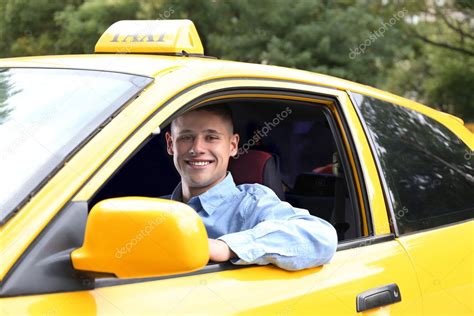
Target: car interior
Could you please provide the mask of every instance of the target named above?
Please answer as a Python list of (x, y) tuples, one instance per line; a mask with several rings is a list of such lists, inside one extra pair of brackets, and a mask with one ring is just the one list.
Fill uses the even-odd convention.
[[(351, 201), (348, 191), (348, 185), (343, 166), (339, 162), (339, 155), (334, 136), (328, 121), (330, 114), (323, 106), (293, 101), (258, 99), (238, 99), (224, 102), (232, 111), (235, 132), (239, 133), (240, 139), (238, 159), (230, 158), (229, 169), (237, 185), (244, 183), (260, 183), (272, 189), (282, 201), (286, 201), (295, 207), (306, 209), (313, 215), (324, 219), (333, 224), (337, 230), (339, 241), (349, 240), (362, 236), (360, 214), (354, 210), (355, 201)], [(180, 180), (179, 175), (175, 169), (171, 156), (166, 151), (165, 133), (169, 128), (169, 121), (160, 134), (151, 136), (123, 165), (96, 194), (89, 202), (89, 210), (99, 201), (112, 197), (129, 196), (163, 197), (171, 193)]]

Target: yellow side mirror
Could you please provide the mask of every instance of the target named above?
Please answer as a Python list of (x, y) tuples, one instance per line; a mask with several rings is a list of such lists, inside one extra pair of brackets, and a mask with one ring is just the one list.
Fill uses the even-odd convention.
[(104, 273), (111, 273), (120, 278), (143, 277), (166, 275), (189, 272), (200, 269), (207, 264), (209, 257), (208, 241), (206, 229), (197, 213), (188, 205), (170, 200), (138, 197), (127, 197), (104, 200), (93, 206), (88, 218), (83, 246), (70, 253), (74, 269)]

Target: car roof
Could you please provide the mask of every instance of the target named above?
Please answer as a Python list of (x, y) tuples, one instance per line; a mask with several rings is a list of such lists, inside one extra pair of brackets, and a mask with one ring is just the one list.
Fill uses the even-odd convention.
[(391, 95), (390, 93), (368, 86), (331, 76), (307, 71), (275, 66), (222, 60), (214, 58), (172, 56), (145, 54), (85, 54), (83, 55), (60, 55), (19, 57), (0, 59), (0, 67), (62, 68), (83, 69), (119, 72), (155, 77), (164, 72), (185, 68), (196, 69), (203, 78), (211, 79), (211, 77), (238, 77), (269, 78), (279, 80), (288, 80), (319, 85), (343, 90), (360, 91), (371, 91), (370, 95), (377, 94)]
[(189, 69), (191, 74), (201, 81), (226, 78), (263, 78), (277, 80), (284, 80), (321, 86), (346, 91), (352, 91), (402, 105), (410, 108), (442, 121), (448, 125), (464, 125), (462, 119), (434, 109), (416, 102), (382, 90), (347, 80), (327, 75), (301, 70), (283, 67), (223, 60), (210, 57), (194, 57), (170, 56), (155, 54), (118, 54), (98, 53), (94, 54), (60, 55), (17, 57), (0, 59), (0, 68), (20, 67), (81, 69), (119, 72), (147, 76), (155, 78), (166, 73)]

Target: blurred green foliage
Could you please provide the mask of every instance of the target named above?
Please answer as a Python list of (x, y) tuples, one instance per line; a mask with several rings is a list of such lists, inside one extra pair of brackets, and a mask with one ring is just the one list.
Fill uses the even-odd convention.
[(382, 0), (378, 1), (350, 0), (294, 0), (262, 0), (258, 1), (242, 0), (158, 0), (4, 0), (0, 5), (0, 57), (49, 54), (92, 53), (96, 42), (105, 29), (115, 21), (127, 19), (171, 19), (188, 18), (195, 22), (205, 48), (206, 54), (226, 59), (285, 66), (323, 73), (382, 88), (457, 115), (468, 121), (474, 119), (474, 106), (471, 97), (474, 86), (474, 35), (473, 0), (447, 0), (437, 5), (435, 1), (424, 1)]

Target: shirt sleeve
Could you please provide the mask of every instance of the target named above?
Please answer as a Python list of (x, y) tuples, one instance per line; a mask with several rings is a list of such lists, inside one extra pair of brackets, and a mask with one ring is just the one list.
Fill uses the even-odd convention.
[(226, 243), (238, 258), (232, 259), (232, 263), (241, 265), (250, 264), (257, 264), (262, 265), (273, 264), (286, 270), (298, 270), (318, 266), (329, 262), (337, 249), (337, 235), (333, 226), (324, 220), (309, 214), (307, 210), (292, 207), (289, 203), (280, 201), (274, 192), (264, 186), (258, 186), (257, 190), (251, 193), (251, 201), (245, 211), (244, 223), (251, 228), (238, 232), (227, 234), (218, 238)]

